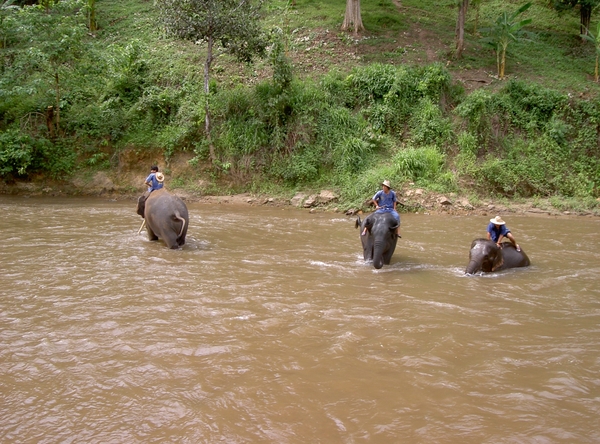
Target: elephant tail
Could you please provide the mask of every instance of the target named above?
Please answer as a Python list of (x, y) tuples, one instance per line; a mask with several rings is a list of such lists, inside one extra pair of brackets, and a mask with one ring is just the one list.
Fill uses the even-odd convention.
[(180, 213), (176, 209), (175, 213), (175, 217), (182, 222), (182, 227), (178, 236), (179, 238), (182, 235), (186, 226), (186, 222), (185, 218), (181, 217)]
[(357, 216), (357, 219), (355, 223), (355, 228), (359, 228), (361, 226), (362, 222), (360, 216)]

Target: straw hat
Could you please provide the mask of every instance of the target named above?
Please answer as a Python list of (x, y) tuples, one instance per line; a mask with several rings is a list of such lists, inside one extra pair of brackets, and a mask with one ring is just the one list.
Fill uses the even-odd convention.
[(490, 222), (494, 223), (496, 225), (504, 225), (505, 223), (500, 216), (496, 216), (495, 218), (490, 219)]
[(159, 172), (157, 172), (155, 176), (157, 180), (159, 183), (163, 183), (164, 181), (164, 177), (163, 173)]
[(389, 180), (385, 180), (380, 184), (387, 187), (391, 189), (391, 185)]

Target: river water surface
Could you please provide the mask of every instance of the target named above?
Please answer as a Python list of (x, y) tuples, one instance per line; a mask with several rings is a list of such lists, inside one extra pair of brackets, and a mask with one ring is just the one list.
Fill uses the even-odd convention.
[(489, 218), (402, 214), (402, 235), (391, 264), (379, 270), (364, 262), (355, 220), (339, 214), (313, 214), (297, 209), (189, 203), (190, 225), (186, 246), (177, 252), (136, 233), (142, 220), (135, 213), (135, 202), (0, 196), (1, 271), (0, 313), (0, 442), (34, 443), (361, 443), (600, 443), (600, 220), (595, 218), (502, 215), (531, 260), (532, 267), (481, 276), (463, 277), (472, 238), (483, 236)]

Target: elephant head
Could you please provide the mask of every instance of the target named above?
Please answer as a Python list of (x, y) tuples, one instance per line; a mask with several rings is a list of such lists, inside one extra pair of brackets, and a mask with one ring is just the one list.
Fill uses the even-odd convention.
[[(358, 217), (355, 226), (360, 228), (361, 234), (360, 236), (363, 249), (364, 260), (372, 260), (375, 268), (380, 269), (384, 264), (389, 265), (392, 256), (395, 250), (397, 242), (396, 228), (398, 227), (398, 223), (390, 213), (372, 213), (362, 221)], [(362, 234), (366, 227), (366, 234)]]
[(187, 208), (185, 204), (181, 199), (162, 188), (151, 192), (145, 202), (145, 209), (144, 213), (149, 240), (153, 240), (162, 239), (170, 249), (176, 249), (184, 245), (189, 223), (189, 217)]
[(469, 262), (465, 271), (466, 274), (473, 274), (480, 271), (487, 272), (491, 272), (511, 268), (528, 266), (530, 263), (529, 259), (523, 250), (517, 251), (513, 244), (508, 242), (502, 243), (500, 247), (493, 241), (485, 239), (476, 239), (472, 242), (469, 257)]
[(138, 197), (136, 212), (139, 215), (143, 218), (144, 218), (145, 210), (145, 201), (147, 197), (147, 195), (145, 194)]

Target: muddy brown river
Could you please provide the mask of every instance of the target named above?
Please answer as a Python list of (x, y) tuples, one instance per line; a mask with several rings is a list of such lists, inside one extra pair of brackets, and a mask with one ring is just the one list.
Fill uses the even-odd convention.
[(489, 217), (402, 214), (402, 236), (390, 265), (377, 270), (364, 261), (354, 218), (332, 213), (311, 214), (298, 209), (188, 203), (190, 224), (186, 246), (177, 252), (136, 233), (141, 223), (133, 202), (83, 198), (33, 198), (0, 196), (0, 264), (0, 443), (12, 443), (598, 443), (600, 438), (600, 218), (501, 214), (532, 262), (529, 268), (471, 277), (463, 276), (471, 240), (484, 235)]

